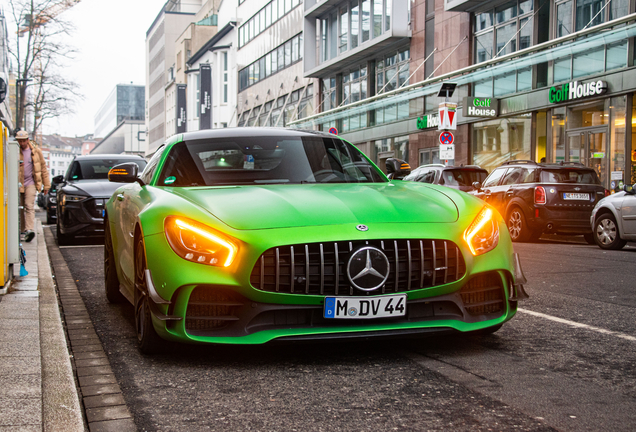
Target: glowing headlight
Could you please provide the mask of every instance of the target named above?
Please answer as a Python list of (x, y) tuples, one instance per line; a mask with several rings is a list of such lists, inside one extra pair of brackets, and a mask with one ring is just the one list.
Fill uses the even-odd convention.
[(484, 207), (466, 230), (464, 233), (464, 238), (471, 252), (475, 256), (480, 255), (493, 249), (497, 246), (499, 238), (499, 229), (495, 211), (488, 207)]
[(181, 257), (189, 261), (209, 265), (227, 267), (231, 265), (237, 254), (238, 250), (237, 242), (232, 238), (205, 225), (187, 218), (170, 216), (165, 221), (164, 228), (167, 239), (172, 249)]
[(63, 195), (62, 198), (62, 205), (66, 205), (67, 201), (69, 203), (77, 203), (82, 201), (86, 199), (87, 198), (86, 196), (70, 195)]

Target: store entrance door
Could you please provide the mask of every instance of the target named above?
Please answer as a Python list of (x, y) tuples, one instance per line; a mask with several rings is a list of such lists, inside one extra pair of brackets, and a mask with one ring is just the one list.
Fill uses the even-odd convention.
[(595, 169), (601, 181), (606, 188), (608, 187), (607, 168), (608, 153), (607, 148), (607, 140), (608, 132), (606, 127), (600, 128), (588, 128), (575, 131), (568, 131), (567, 147), (565, 153), (565, 162), (576, 162)]

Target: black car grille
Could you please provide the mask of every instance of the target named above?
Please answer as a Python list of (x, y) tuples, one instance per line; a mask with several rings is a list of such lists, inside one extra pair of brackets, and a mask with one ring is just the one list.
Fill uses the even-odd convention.
[(234, 321), (240, 320), (235, 314), (236, 309), (244, 304), (235, 300), (233, 295), (227, 291), (205, 286), (199, 286), (194, 289), (190, 296), (187, 308), (185, 326), (186, 330), (218, 330), (225, 327)]
[(496, 272), (488, 272), (473, 277), (460, 291), (461, 297), (467, 312), (472, 316), (499, 313), (504, 311), (505, 294), (502, 280), (500, 275)]
[(381, 293), (403, 292), (416, 289), (431, 287), (454, 282), (462, 278), (466, 271), (465, 262), (458, 247), (451, 241), (426, 239), (402, 240), (372, 240), (361, 242), (342, 242), (299, 244), (272, 248), (263, 253), (252, 270), (250, 281), (253, 287), (262, 291), (296, 294), (354, 296), (354, 289), (350, 285), (346, 273), (346, 267), (352, 251), (367, 245), (374, 246), (383, 251), (389, 260), (390, 270), (387, 282), (378, 290), (373, 292), (355, 291), (356, 295), (375, 295)]
[(95, 198), (93, 199), (89, 199), (83, 202), (83, 206), (90, 215), (95, 218), (103, 218), (102, 212), (106, 200), (102, 198)]

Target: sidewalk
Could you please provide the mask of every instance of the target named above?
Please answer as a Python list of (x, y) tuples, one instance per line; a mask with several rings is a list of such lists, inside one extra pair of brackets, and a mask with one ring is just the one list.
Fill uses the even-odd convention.
[(86, 431), (60, 314), (41, 222), (36, 219), (36, 236), (31, 243), (22, 242), (27, 260), (25, 267), (29, 274), (24, 277), (14, 279), (7, 294), (0, 296), (0, 431), (76, 431), (81, 432)]

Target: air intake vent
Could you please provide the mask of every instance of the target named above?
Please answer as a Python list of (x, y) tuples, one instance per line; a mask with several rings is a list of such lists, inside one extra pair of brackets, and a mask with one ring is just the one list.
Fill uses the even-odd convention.
[(185, 326), (187, 330), (217, 330), (222, 328), (239, 319), (232, 312), (244, 304), (234, 300), (230, 294), (224, 291), (205, 286), (201, 286), (194, 289), (190, 297), (187, 308)]
[(461, 289), (460, 294), (465, 307), (468, 313), (472, 316), (499, 313), (504, 312), (504, 301), (505, 297), (503, 284), (500, 275), (496, 272), (490, 272), (475, 276)]
[[(360, 242), (339, 242), (290, 245), (269, 249), (260, 257), (253, 269), (250, 280), (253, 287), (264, 291), (297, 294), (345, 296), (402, 292), (455, 282), (463, 277), (466, 271), (465, 262), (457, 246), (451, 241), (424, 239), (426, 240), (372, 240)], [(357, 290), (351, 287), (346, 274), (348, 261), (352, 252), (363, 246), (373, 246), (383, 251), (388, 258), (390, 267), (389, 276), (383, 287), (369, 293)]]

